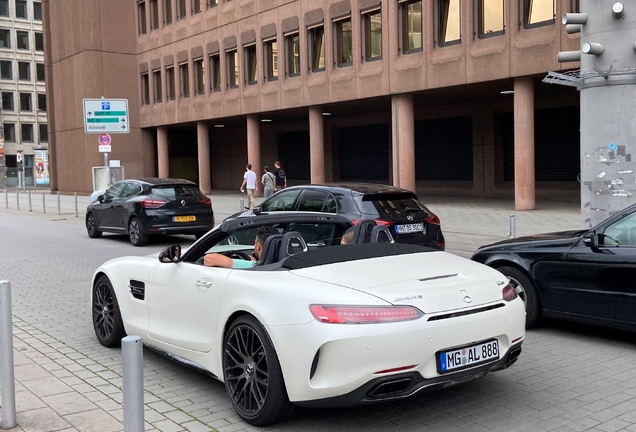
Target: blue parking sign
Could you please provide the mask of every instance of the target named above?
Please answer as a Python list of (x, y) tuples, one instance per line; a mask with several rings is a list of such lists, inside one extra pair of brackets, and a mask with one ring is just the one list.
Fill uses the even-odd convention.
[(102, 102), (101, 105), (102, 106), (102, 110), (110, 110), (110, 102)]

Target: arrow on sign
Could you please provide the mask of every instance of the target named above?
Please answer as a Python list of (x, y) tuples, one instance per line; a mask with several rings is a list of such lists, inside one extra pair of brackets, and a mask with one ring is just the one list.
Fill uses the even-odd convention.
[(122, 124), (121, 129), (125, 129), (124, 130), (127, 128), (125, 127), (127, 126), (123, 125)]
[(125, 123), (125, 118), (121, 118), (120, 121), (123, 123)]
[(92, 116), (94, 114), (92, 112), (88, 112), (87, 114), (88, 116)]

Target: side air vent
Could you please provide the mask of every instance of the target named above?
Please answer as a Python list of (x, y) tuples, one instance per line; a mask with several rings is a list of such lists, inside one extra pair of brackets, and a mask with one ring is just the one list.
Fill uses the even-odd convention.
[(434, 321), (447, 319), (459, 317), (474, 314), (480, 313), (500, 308), (505, 306), (503, 303), (496, 304), (484, 307), (473, 309), (457, 312), (446, 314), (433, 316), (428, 318), (428, 321)]
[(140, 300), (144, 300), (145, 298), (145, 286), (144, 282), (139, 281), (135, 280), (130, 280), (130, 282), (128, 286), (133, 297)]

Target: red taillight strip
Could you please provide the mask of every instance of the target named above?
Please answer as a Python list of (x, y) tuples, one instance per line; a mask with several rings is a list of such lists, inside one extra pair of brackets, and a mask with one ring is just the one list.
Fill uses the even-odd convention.
[(523, 337), (525, 336), (521, 336), (521, 337), (515, 339), (510, 343), (513, 344), (525, 338)]
[(515, 300), (518, 296), (513, 286), (510, 283), (504, 287), (502, 291), (502, 297), (505, 301), (509, 302)]
[(408, 365), (410, 366), (405, 366), (389, 369), (378, 371), (373, 374), (382, 374), (396, 372), (402, 371), (414, 368), (418, 365)]
[[(374, 222), (376, 222), (376, 225), (383, 226), (392, 226), (393, 224), (393, 222), (388, 221), (381, 219), (373, 219)], [(371, 219), (358, 219), (352, 221), (352, 225), (355, 226), (360, 222), (366, 220), (373, 220)]]
[(418, 319), (424, 315), (419, 309), (411, 306), (356, 306), (334, 305), (315, 305), (310, 305), (310, 311), (317, 320), (324, 323), (339, 324), (359, 324), (382, 323), (398, 322)]
[(142, 207), (147, 208), (153, 209), (158, 208), (166, 204), (166, 202), (161, 200), (145, 199), (140, 202), (142, 206)]

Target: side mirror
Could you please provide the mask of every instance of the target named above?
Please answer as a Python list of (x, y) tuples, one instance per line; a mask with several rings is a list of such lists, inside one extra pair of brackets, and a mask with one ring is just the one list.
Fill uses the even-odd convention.
[(104, 195), (99, 195), (97, 199), (98, 202), (102, 203), (104, 200)]
[(180, 258), (181, 251), (181, 247), (178, 245), (173, 245), (165, 248), (160, 252), (158, 257), (160, 262), (163, 263), (178, 262)]
[(598, 246), (598, 241), (596, 233), (594, 231), (588, 232), (590, 233), (585, 234), (582, 240), (585, 245), (591, 248), (594, 248)]
[(263, 212), (261, 212), (261, 207), (259, 206), (255, 206), (257, 207), (254, 207), (252, 211), (253, 211), (253, 214), (258, 215), (259, 215)]

